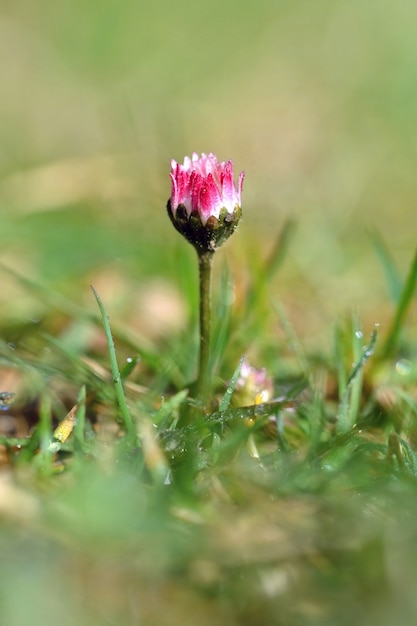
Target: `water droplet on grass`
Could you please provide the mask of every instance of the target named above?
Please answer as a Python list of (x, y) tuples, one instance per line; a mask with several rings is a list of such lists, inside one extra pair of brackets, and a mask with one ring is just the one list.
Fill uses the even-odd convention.
[(402, 376), (406, 376), (410, 374), (412, 367), (412, 362), (406, 359), (401, 359), (396, 363), (395, 368), (398, 374)]

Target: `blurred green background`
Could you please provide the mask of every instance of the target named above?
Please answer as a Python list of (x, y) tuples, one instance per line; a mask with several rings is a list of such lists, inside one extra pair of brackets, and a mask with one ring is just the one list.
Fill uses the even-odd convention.
[[(177, 236), (165, 215), (165, 204), (170, 192), (169, 163), (195, 151), (215, 152), (220, 160), (233, 158), (237, 172), (246, 170), (243, 201), (244, 217), (239, 234), (218, 254), (232, 259), (235, 275), (244, 277), (253, 259), (267, 254), (286, 219), (294, 217), (299, 224), (285, 265), (270, 292), (287, 306), (297, 331), (307, 335), (324, 328), (340, 314), (356, 308), (369, 323), (385, 321), (389, 293), (368, 233), (377, 229), (387, 243), (402, 273), (406, 273), (415, 245), (417, 181), (416, 170), (417, 44), (415, 34), (417, 6), (412, 0), (394, 1), (282, 0), (187, 2), (44, 0), (40, 3), (2, 0), (0, 18), (0, 262), (94, 307), (86, 286), (93, 280), (112, 303), (112, 313), (123, 319), (134, 298), (140, 314), (147, 288), (181, 290), (194, 280), (193, 250)], [(14, 317), (43, 311), (6, 273), (1, 278), (2, 316)]]

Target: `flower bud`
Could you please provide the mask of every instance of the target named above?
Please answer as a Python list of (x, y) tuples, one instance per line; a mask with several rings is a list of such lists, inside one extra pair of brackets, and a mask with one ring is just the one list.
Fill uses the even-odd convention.
[(200, 158), (198, 154), (193, 153), (191, 159), (186, 156), (182, 166), (172, 159), (170, 176), (172, 185), (171, 194), (167, 207), (169, 216), (176, 229), (200, 252), (213, 252), (235, 231), (241, 216), (241, 195), (244, 173), (240, 174), (237, 188), (233, 179), (233, 161), (218, 162), (216, 156), (211, 153), (207, 155), (203, 153)]
[(234, 405), (241, 406), (259, 404), (271, 401), (273, 394), (273, 381), (265, 368), (256, 368), (251, 365), (245, 357), (241, 366), (240, 373), (235, 386), (233, 401)]

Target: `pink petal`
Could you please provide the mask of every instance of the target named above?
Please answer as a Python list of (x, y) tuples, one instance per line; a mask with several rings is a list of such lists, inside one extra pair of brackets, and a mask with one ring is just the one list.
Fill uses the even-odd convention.
[(199, 193), (199, 208), (201, 217), (203, 224), (206, 223), (207, 219), (212, 216), (219, 217), (221, 206), (222, 208), (222, 197), (211, 173), (210, 172), (200, 186)]
[(228, 161), (225, 165), (220, 178), (222, 188), (223, 202), (224, 207), (229, 211), (227, 212), (233, 212), (236, 202), (236, 192), (233, 179), (233, 165), (231, 161)]

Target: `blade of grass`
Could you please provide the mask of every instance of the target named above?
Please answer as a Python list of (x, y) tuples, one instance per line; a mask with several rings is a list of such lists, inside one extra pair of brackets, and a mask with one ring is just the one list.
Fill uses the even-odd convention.
[[(349, 424), (351, 425), (355, 423), (359, 408), (362, 394), (363, 378), (363, 365), (358, 370), (357, 374), (352, 381), (351, 386), (349, 409)], [(358, 363), (363, 359), (365, 355), (363, 347), (363, 335), (359, 318), (359, 316), (356, 312), (353, 317), (352, 330), (352, 337), (353, 355), (354, 363)], [(367, 361), (363, 361), (364, 364)], [(367, 360), (368, 356), (365, 357)]]
[(38, 467), (42, 474), (49, 475), (52, 470), (52, 466), (53, 454), (57, 451), (50, 446), (53, 438), (52, 425), (52, 408), (51, 397), (46, 391), (42, 392), (39, 409), (39, 422), (38, 426), (39, 442), (39, 453), (34, 458), (35, 465)]
[(265, 272), (268, 282), (274, 275), (280, 267), (286, 256), (290, 244), (296, 228), (296, 222), (292, 219), (288, 219), (284, 224), (273, 249), (266, 263)]
[(137, 355), (133, 357), (128, 357), (127, 361), (121, 371), (121, 376), (122, 380), (124, 380), (129, 377), (129, 376), (132, 372), (138, 363), (139, 363), (140, 359)]
[(241, 420), (269, 415), (273, 415), (277, 411), (285, 407), (287, 401), (280, 401), (282, 400), (272, 402), (246, 406), (229, 409), (223, 412), (217, 411), (205, 418), (210, 423), (226, 423), (229, 421), (241, 419)]
[(300, 341), (296, 333), (294, 328), (289, 320), (283, 307), (280, 303), (274, 303), (273, 307), (277, 315), (283, 330), (287, 338), (289, 347), (296, 357), (299, 366), (303, 375), (309, 382), (312, 387), (314, 388), (313, 375)]
[(91, 289), (97, 302), (100, 312), (106, 337), (108, 348), (111, 368), (116, 398), (120, 411), (128, 439), (132, 445), (136, 445), (137, 441), (136, 428), (131, 416), (127, 403), (124, 391), (122, 380), (118, 366), (115, 348), (108, 315), (107, 316), (102, 300), (92, 285)]
[(76, 420), (74, 428), (74, 435), (75, 447), (74, 445), (76, 451), (84, 452), (86, 450), (85, 433), (85, 424), (86, 402), (86, 388), (84, 384), (80, 389), (77, 400)]
[(377, 231), (373, 231), (369, 235), (375, 251), (378, 257), (385, 275), (391, 297), (396, 304), (399, 301), (403, 287), (403, 282), (393, 260), (385, 243), (380, 235)]
[(239, 377), (242, 365), (245, 357), (243, 355), (239, 362), (237, 367), (234, 372), (229, 385), (220, 403), (219, 410), (220, 412), (224, 412), (228, 409), (236, 384)]
[(167, 400), (163, 402), (161, 406), (152, 416), (152, 422), (159, 427), (164, 427), (163, 424), (171, 415), (176, 413), (184, 402), (187, 397), (188, 393), (188, 389), (184, 389), (179, 392), (171, 397)]
[(225, 264), (222, 269), (220, 280), (220, 287), (218, 291), (215, 295), (214, 308), (216, 314), (213, 326), (210, 361), (210, 369), (212, 373), (218, 368), (221, 363), (229, 341), (232, 326), (231, 315), (233, 300), (234, 285), (232, 280), (231, 273), (227, 264)]
[(273, 248), (269, 256), (264, 263), (263, 267), (257, 272), (256, 277), (248, 292), (245, 305), (245, 311), (248, 313), (256, 309), (259, 299), (264, 290), (269, 284), (275, 274), (282, 264), (286, 256), (295, 228), (296, 224), (294, 220), (289, 219), (285, 223), (276, 240)]
[(395, 314), (390, 327), (382, 352), (382, 356), (386, 358), (392, 356), (398, 348), (400, 333), (413, 297), (417, 284), (417, 250), (416, 250), (409, 272), (408, 276), (402, 291)]
[[(347, 431), (353, 426), (352, 420), (356, 419), (360, 399), (362, 384), (362, 371), (365, 364), (374, 352), (377, 339), (379, 326), (375, 324), (368, 346), (361, 347), (361, 353), (357, 359), (347, 380), (346, 384), (346, 388), (340, 402), (338, 414), (337, 429), (338, 435)], [(354, 350), (355, 355), (359, 353), (358, 345)], [(360, 331), (356, 330), (354, 325), (354, 330), (355, 334)], [(361, 341), (361, 335), (357, 338)]]
[(344, 362), (343, 353), (343, 334), (340, 325), (336, 324), (335, 328), (334, 339), (334, 359), (337, 373), (338, 389), (339, 399), (343, 396), (346, 390), (347, 384), (347, 374), (346, 367)]
[(347, 385), (348, 386), (352, 383), (367, 361), (371, 357), (374, 352), (376, 343), (378, 336), (378, 331), (380, 325), (376, 324), (372, 333), (368, 346), (364, 347), (362, 351), (362, 354), (359, 360), (355, 365), (350, 374), (348, 378)]
[(155, 484), (164, 485), (169, 474), (169, 466), (156, 432), (152, 423), (148, 420), (145, 419), (140, 421), (139, 426), (140, 435), (145, 464), (151, 476), (153, 477)]

